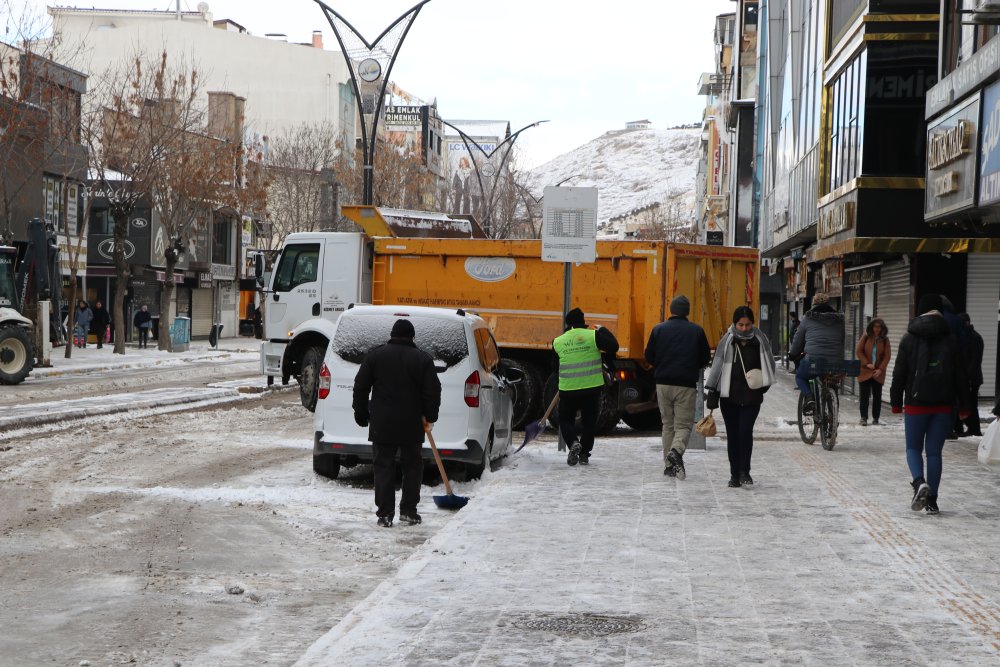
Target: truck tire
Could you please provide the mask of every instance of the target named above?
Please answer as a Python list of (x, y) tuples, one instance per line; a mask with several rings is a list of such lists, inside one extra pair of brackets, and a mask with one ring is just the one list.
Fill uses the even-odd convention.
[(510, 368), (520, 370), (524, 376), (524, 381), (514, 386), (514, 395), (512, 417), (512, 429), (521, 430), (529, 423), (540, 418), (543, 411), (542, 402), (543, 385), (541, 379), (541, 375), (537, 368), (532, 364), (512, 359), (503, 359), (502, 363)]
[(32, 342), (28, 331), (19, 325), (12, 326), (0, 326), (0, 384), (11, 385), (21, 383), (33, 368), (34, 358), (34, 351)]
[(316, 474), (331, 479), (336, 479), (339, 474), (341, 466), (340, 460), (340, 456), (335, 454), (321, 454), (313, 456), (313, 469)]
[(309, 412), (314, 412), (317, 403), (318, 381), (324, 354), (323, 348), (315, 346), (307, 349), (303, 355), (298, 379), (301, 403)]

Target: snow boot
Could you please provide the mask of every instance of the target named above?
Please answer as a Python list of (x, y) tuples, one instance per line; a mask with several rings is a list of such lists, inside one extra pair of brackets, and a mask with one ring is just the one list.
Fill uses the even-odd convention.
[(392, 527), (393, 522), (391, 517), (379, 517), (377, 523), (378, 527), (384, 527), (388, 528)]
[(727, 486), (730, 488), (741, 488), (741, 482), (737, 476), (732, 476), (728, 482)]
[(934, 515), (939, 514), (939, 510), (937, 502), (937, 495), (930, 495), (929, 493), (926, 499), (926, 504), (925, 508), (926, 514), (930, 515)]
[(674, 475), (679, 480), (684, 480), (686, 477), (686, 471), (683, 462), (683, 455), (679, 453), (675, 450), (671, 449), (667, 456), (668, 463), (672, 468)]
[(576, 466), (580, 459), (580, 455), (582, 447), (580, 443), (576, 442), (570, 447), (567, 459), (567, 464), (570, 466)]
[(422, 519), (420, 515), (415, 512), (412, 514), (408, 514), (400, 513), (400, 522), (409, 525), (414, 525), (422, 523)]
[(918, 477), (911, 482), (914, 492), (910, 507), (914, 511), (920, 511), (924, 509), (927, 503), (929, 492), (929, 487), (926, 483), (923, 477)]
[(739, 480), (742, 486), (751, 486), (755, 483), (752, 478), (748, 472), (741, 472), (739, 478)]

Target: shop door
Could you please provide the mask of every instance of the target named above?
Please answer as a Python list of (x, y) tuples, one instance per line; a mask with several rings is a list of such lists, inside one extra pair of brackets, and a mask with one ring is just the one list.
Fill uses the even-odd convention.
[(192, 338), (201, 336), (206, 338), (210, 334), (213, 321), (213, 290), (209, 288), (192, 289)]
[(1000, 302), (1000, 255), (990, 254), (970, 254), (968, 258), (966, 300), (967, 311), (973, 326), (982, 337), (984, 342), (984, 353), (982, 367), (984, 383), (980, 389), (980, 397), (995, 397), (997, 377), (998, 313), (998, 302)]
[[(856, 344), (865, 329), (865, 320), (862, 301), (863, 295), (863, 289), (853, 288), (847, 292), (845, 344), (844, 358), (852, 360), (857, 358), (855, 351)], [(845, 379), (845, 389), (851, 393), (857, 393), (857, 381), (855, 377), (850, 377)]]
[(889, 400), (888, 388), (891, 386), (894, 360), (897, 353), (900, 340), (905, 332), (910, 320), (910, 310), (911, 294), (909, 265), (902, 262), (891, 264), (883, 264), (880, 281), (877, 286), (876, 316), (881, 317), (886, 324), (891, 350), (892, 358), (887, 369), (883, 400)]

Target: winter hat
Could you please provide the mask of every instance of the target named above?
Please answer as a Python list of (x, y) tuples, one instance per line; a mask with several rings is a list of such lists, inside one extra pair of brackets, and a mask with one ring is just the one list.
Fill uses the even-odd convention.
[(942, 311), (943, 307), (943, 303), (940, 294), (928, 293), (920, 297), (918, 303), (917, 314), (923, 314), (932, 311)]
[(671, 301), (669, 308), (671, 314), (681, 317), (687, 317), (690, 311), (690, 303), (687, 297), (683, 295), (679, 295)]
[(828, 294), (823, 292), (818, 292), (813, 296), (812, 305), (815, 306), (821, 305), (828, 304), (830, 299)]
[(568, 312), (565, 318), (565, 324), (570, 327), (585, 327), (586, 325), (583, 311), (579, 308), (574, 308)]
[(415, 331), (414, 327), (410, 321), (405, 319), (399, 319), (394, 324), (391, 331), (391, 337), (396, 338), (413, 339), (415, 336)]

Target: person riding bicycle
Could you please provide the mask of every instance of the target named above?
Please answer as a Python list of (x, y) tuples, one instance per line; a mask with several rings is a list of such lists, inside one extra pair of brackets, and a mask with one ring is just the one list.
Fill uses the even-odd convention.
[(805, 399), (804, 414), (814, 414), (815, 406), (809, 381), (818, 374), (811, 372), (812, 365), (810, 359), (840, 362), (843, 358), (845, 335), (845, 324), (844, 315), (829, 305), (829, 296), (825, 293), (819, 292), (814, 295), (811, 310), (806, 312), (796, 333), (789, 352), (790, 358), (797, 359), (801, 356), (802, 360), (796, 371), (796, 385)]

